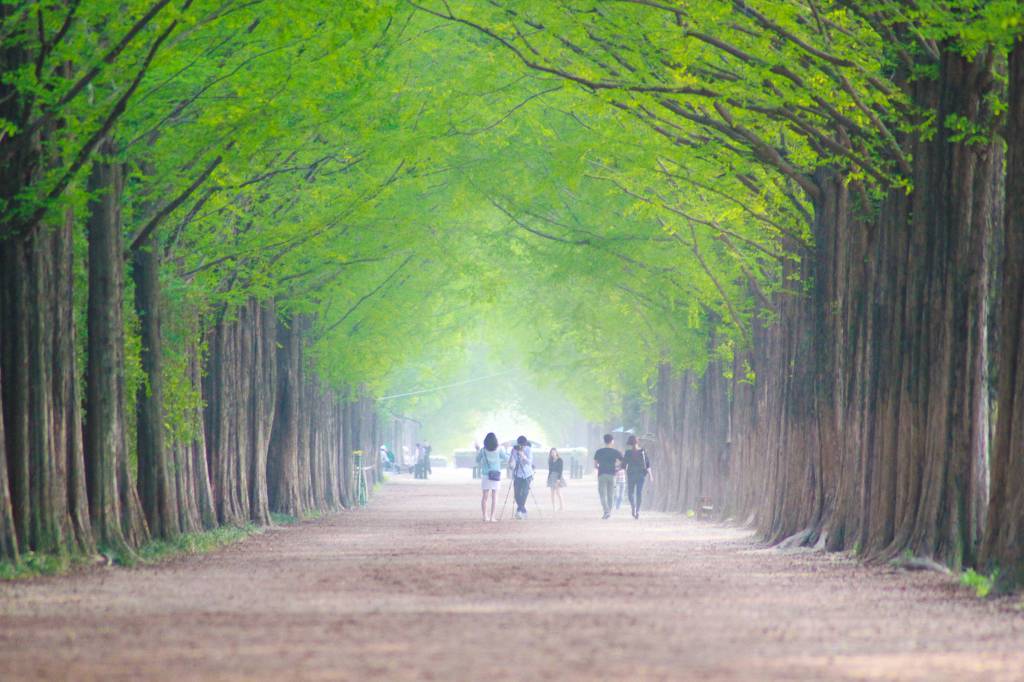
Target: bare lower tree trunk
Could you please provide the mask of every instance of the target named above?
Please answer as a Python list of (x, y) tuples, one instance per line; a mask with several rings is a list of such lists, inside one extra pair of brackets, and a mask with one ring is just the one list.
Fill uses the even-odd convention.
[(53, 387), (55, 423), (54, 442), (57, 449), (56, 456), (64, 460), (67, 502), (70, 527), (68, 545), (71, 552), (92, 553), (95, 549), (89, 513), (84, 457), (83, 429), (81, 409), (82, 402), (77, 357), (77, 334), (73, 305), (73, 263), (74, 259), (73, 236), (73, 215), (69, 208), (61, 229), (54, 237), (53, 251), (56, 264), (55, 282), (57, 290), (54, 300), (55, 309), (53, 331)]
[(299, 401), (301, 389), (301, 338), (297, 323), (293, 321), (291, 326), (279, 321), (277, 335), (280, 344), (277, 353), (277, 375), (278, 379), (277, 406), (275, 410), (268, 457), (269, 504), (271, 510), (299, 517), (303, 513), (299, 473)]
[(163, 357), (160, 316), (159, 270), (161, 248), (148, 242), (132, 251), (135, 309), (140, 322), (141, 342), (141, 365), (147, 379), (146, 385), (140, 386), (135, 397), (137, 414), (136, 433), (138, 460), (138, 490), (149, 528), (154, 537), (173, 538), (182, 531), (178, 514), (178, 491), (170, 453), (166, 444), (164, 421), (163, 378)]
[(240, 391), (239, 348), (240, 325), (221, 318), (208, 335), (208, 355), (204, 383), (204, 395), (207, 407), (205, 416), (206, 444), (210, 467), (211, 482), (218, 519), (221, 524), (241, 525), (246, 522), (248, 515), (238, 494), (238, 472), (242, 455), (238, 450), (239, 404), (246, 405)]
[[(0, 560), (17, 562), (19, 558), (17, 534), (15, 530), (7, 471), (6, 440), (4, 430), (3, 405), (3, 373), (2, 366), (0, 366)], [(0, 325), (0, 338), (4, 328)], [(2, 337), (0, 339), (0, 347), (2, 347)]]
[(116, 163), (109, 160), (115, 151), (109, 139), (100, 149), (105, 158), (95, 162), (89, 180), (90, 200), (88, 226), (89, 249), (88, 350), (87, 387), (86, 457), (91, 519), (99, 543), (110, 547), (137, 546), (147, 539), (148, 531), (128, 465), (124, 413), (125, 398), (124, 389), (123, 256), (120, 213), (121, 173)]
[[(815, 284), (811, 295), (776, 297), (778, 321), (765, 329), (755, 321), (753, 348), (747, 358), (757, 378), (750, 389), (741, 384), (741, 366), (733, 367), (729, 469), (708, 466), (717, 455), (708, 445), (721, 437), (706, 406), (715, 390), (711, 368), (695, 385), (659, 387), (659, 428), (666, 453), (670, 489), (657, 492), (657, 503), (687, 507), (706, 485), (705, 473), (728, 476), (726, 507), (741, 520), (752, 520), (767, 540), (794, 540), (886, 558), (908, 551), (958, 567), (973, 562), (984, 522), (987, 479), (986, 464), (990, 248), (1000, 214), (1000, 145), (959, 139), (941, 125), (934, 136), (907, 137), (906, 144), (914, 163), (913, 195), (893, 190), (878, 207), (859, 206), (856, 183), (824, 169), (814, 177), (821, 194), (815, 201), (815, 257), (802, 259), (799, 272), (786, 263), (783, 277), (793, 274)], [(906, 88), (921, 108), (935, 111), (937, 121), (960, 117), (987, 131), (994, 125), (989, 94), (994, 87), (992, 54), (980, 54), (971, 62), (949, 48), (937, 64), (937, 78), (916, 80)], [(1015, 312), (1000, 327), (1020, 325)], [(1007, 261), (1006, 272), (1020, 272), (1021, 264)], [(1010, 279), (1003, 288), (1013, 291), (1021, 282)], [(1000, 412), (1012, 399), (1000, 400)]]
[[(209, 463), (206, 443), (204, 421), (204, 409), (198, 408), (196, 416), (198, 423), (194, 438), (188, 446), (187, 454), (191, 459), (192, 482), (197, 510), (202, 528), (211, 529), (217, 527), (217, 514), (209, 474)], [(190, 351), (189, 366), (190, 376), (193, 386), (198, 387), (202, 385), (202, 365), (198, 348), (193, 347)]]
[(74, 352), (74, 320), (71, 311), (70, 269), (71, 265), (70, 215), (54, 230), (40, 224), (24, 228), (0, 242), (0, 316), (6, 332), (0, 342), (0, 364), (4, 373), (3, 400), (7, 461), (13, 517), (21, 549), (61, 555), (68, 551), (88, 551), (92, 545), (88, 522), (82, 516), (79, 404), (75, 399), (77, 375)]
[(249, 459), (249, 471), (250, 519), (257, 524), (266, 525), (270, 523), (267, 469), (267, 459), (276, 403), (277, 381), (276, 335), (277, 331), (276, 313), (272, 302), (261, 304), (252, 301), (254, 327), (252, 336), (253, 352), (253, 373), (254, 377), (251, 400), (252, 432), (250, 439), (252, 453)]
[(26, 549), (30, 548), (30, 525), (31, 521), (29, 459), (30, 432), (33, 427), (28, 409), (29, 399), (28, 365), (30, 361), (28, 336), (30, 296), (27, 285), (28, 266), (25, 239), (14, 235), (3, 242), (3, 266), (0, 270), (5, 281), (0, 293), (4, 297), (3, 316), (4, 335), (2, 351), (5, 395), (4, 396), (6, 444), (13, 516), (18, 542)]
[(1024, 42), (1018, 41), (1010, 56), (1008, 73), (1009, 85), (1007, 132), (1005, 229), (1003, 237), (1003, 259), (999, 292), (1000, 297), (996, 428), (991, 457), (991, 491), (981, 562), (987, 571), (998, 569), (1000, 587), (1012, 588), (1024, 585), (1024, 456)]

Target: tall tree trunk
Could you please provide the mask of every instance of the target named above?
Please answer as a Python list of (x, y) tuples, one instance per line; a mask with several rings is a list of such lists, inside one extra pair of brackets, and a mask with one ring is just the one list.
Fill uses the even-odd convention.
[(61, 242), (71, 235), (67, 225), (54, 229), (35, 223), (0, 243), (3, 270), (1, 315), (7, 330), (2, 341), (6, 443), (14, 518), (21, 548), (60, 555), (70, 549), (90, 547), (88, 527), (79, 525), (80, 535), (75, 534), (69, 513), (68, 446), (79, 438), (68, 421), (79, 406), (69, 402), (64, 388), (77, 379), (73, 357), (73, 318), (69, 311), (70, 301), (58, 299), (71, 293), (61, 289), (66, 280), (61, 276), (70, 265), (58, 262), (60, 258), (70, 258), (71, 246)]
[(987, 571), (999, 569), (999, 586), (1009, 588), (1024, 586), (1024, 43), (1019, 39), (1010, 56), (1008, 74), (1009, 84), (1006, 168), (1006, 198), (999, 308), (999, 344), (996, 429), (991, 458), (991, 490), (981, 562)]
[(276, 355), (277, 335), (276, 312), (272, 302), (261, 304), (253, 301), (253, 369), (254, 378), (251, 398), (252, 432), (250, 439), (252, 452), (249, 461), (249, 475), (250, 519), (257, 524), (266, 525), (270, 523), (267, 466), (267, 460), (276, 403), (277, 387), (277, 359)]
[[(0, 141), (0, 150), (10, 154), (9, 161), (0, 165), (0, 201), (6, 209), (0, 213), (0, 324), (5, 333), (0, 336), (0, 371), (3, 375), (3, 418), (5, 422), (5, 447), (15, 537), (4, 542), (9, 546), (28, 543), (30, 519), (29, 498), (29, 458), (28, 369), (29, 358), (27, 332), (29, 326), (26, 249), (32, 233), (22, 223), (15, 209), (21, 207), (28, 189), (37, 181), (42, 164), (42, 151), (37, 136), (13, 134)], [(17, 128), (24, 128), (30, 108), (14, 84), (3, 79), (0, 83), (0, 118), (10, 122)], [(0, 72), (15, 73), (29, 65), (32, 61), (24, 41), (4, 40), (0, 48)], [(13, 4), (0, 4), (0, 18), (6, 24), (20, 10)]]
[(28, 341), (30, 296), (26, 275), (29, 271), (24, 236), (9, 236), (3, 243), (3, 261), (0, 273), (5, 280), (0, 292), (3, 297), (3, 327), (6, 331), (2, 338), (2, 353), (5, 394), (3, 398), (6, 444), (13, 516), (17, 537), (24, 549), (30, 549), (30, 525), (31, 521), (29, 459), (31, 429), (35, 426), (30, 420), (29, 403), (29, 364), (31, 360)]
[(56, 266), (56, 294), (54, 298), (55, 309), (53, 331), (53, 389), (56, 456), (64, 460), (67, 502), (70, 527), (68, 543), (70, 551), (81, 553), (92, 553), (95, 549), (89, 513), (84, 456), (81, 392), (77, 356), (77, 334), (73, 304), (74, 298), (73, 286), (74, 272), (73, 214), (68, 208), (62, 228), (54, 237), (53, 250)]
[[(203, 408), (198, 408), (195, 417), (198, 423), (193, 440), (188, 446), (187, 456), (191, 457), (192, 482), (197, 510), (202, 527), (208, 530), (217, 527), (217, 514), (210, 479), (208, 454), (205, 433), (205, 414)], [(190, 349), (189, 366), (190, 378), (194, 387), (202, 387), (202, 365), (199, 349), (194, 346)]]
[(239, 347), (240, 325), (222, 316), (208, 335), (208, 355), (204, 383), (204, 395), (207, 407), (205, 416), (206, 442), (212, 488), (218, 519), (221, 524), (242, 525), (249, 519), (238, 493), (238, 473), (244, 453), (239, 453), (237, 431), (239, 427), (238, 413), (241, 405), (247, 406), (240, 389)]
[(140, 322), (141, 344), (140, 361), (148, 382), (138, 388), (135, 402), (137, 411), (136, 436), (138, 459), (138, 491), (149, 528), (154, 537), (173, 538), (181, 532), (178, 510), (178, 492), (169, 452), (165, 441), (163, 385), (163, 353), (161, 336), (159, 278), (161, 248), (147, 241), (132, 251), (135, 309)]
[[(0, 561), (8, 561), (17, 562), (19, 558), (17, 533), (15, 527), (11, 503), (9, 483), (7, 471), (6, 440), (4, 430), (3, 393), (3, 372), (2, 365), (0, 365)], [(0, 347), (2, 347), (3, 326), (0, 324)]]
[(95, 162), (89, 181), (90, 199), (88, 226), (89, 252), (88, 340), (86, 449), (86, 458), (91, 520), (99, 542), (107, 547), (138, 546), (148, 538), (148, 532), (127, 459), (125, 424), (125, 363), (123, 305), (123, 255), (120, 210), (122, 181), (120, 167), (111, 159), (116, 149), (109, 139), (100, 147), (102, 157)]
[[(39, 214), (33, 199), (34, 186), (41, 178), (41, 169), (55, 162), (47, 153), (46, 139), (60, 133), (56, 121), (38, 131), (20, 132), (33, 112), (31, 97), (10, 83), (0, 84), (0, 118), (11, 122), (17, 131), (0, 142), (7, 159), (0, 173), (0, 202), (4, 207), (0, 229), (0, 324), (8, 331), (0, 341), (0, 366), (4, 375), (2, 407), (5, 424), (4, 444), (10, 505), (20, 548), (59, 554), (67, 551), (91, 551), (92, 543), (82, 481), (81, 432), (75, 356), (75, 324), (72, 309), (72, 213), (67, 209), (60, 224), (52, 227), (27, 216)], [(0, 50), (0, 72), (13, 73), (32, 61), (25, 42), (8, 40)], [(8, 19), (14, 6), (0, 6), (0, 18)]]
[[(908, 551), (958, 567), (973, 560), (984, 519), (986, 493), (988, 274), (993, 227), (1002, 211), (999, 193), (1000, 147), (993, 142), (957, 138), (944, 122), (959, 117), (986, 131), (991, 128), (992, 54), (980, 54), (970, 63), (951, 48), (943, 53), (935, 80), (919, 79), (907, 87), (922, 108), (935, 110), (939, 128), (933, 136), (907, 139), (914, 170), (913, 195), (893, 190), (875, 212), (857, 204), (855, 183), (824, 169), (814, 178), (821, 192), (815, 203), (815, 253), (794, 271), (788, 263), (782, 277), (793, 273), (815, 284), (811, 297), (777, 297), (778, 322), (765, 329), (755, 322), (753, 347), (747, 359), (757, 375), (752, 391), (741, 385), (741, 367), (734, 369), (727, 510), (755, 522), (765, 538), (824, 544), (831, 549), (856, 549), (884, 559)], [(688, 507), (704, 485), (704, 473), (716, 456), (708, 446), (721, 436), (707, 409), (715, 375), (709, 369), (694, 392), (685, 387), (659, 389), (659, 400), (676, 401), (680, 407), (659, 405), (659, 432), (667, 455), (670, 490), (657, 492), (657, 503)], [(1007, 272), (1020, 271), (1020, 264), (1007, 261)], [(1021, 284), (1015, 280), (1003, 283), (1009, 291)], [(1020, 323), (1012, 315), (1000, 328)]]
[[(987, 344), (984, 336), (988, 321), (988, 263), (994, 219), (1003, 212), (995, 191), (1002, 160), (997, 144), (952, 140), (953, 131), (941, 130), (934, 140), (921, 143), (913, 154), (916, 172), (911, 228), (926, 233), (924, 297), (918, 302), (924, 326), (918, 355), (921, 374), (919, 409), (925, 410), (925, 425), (920, 453), (921, 491), (906, 543), (914, 553), (944, 561), (955, 567), (974, 561), (982, 523), (978, 500), (986, 499), (984, 438), (988, 428), (981, 420), (987, 400)], [(992, 118), (988, 95), (994, 86), (991, 54), (981, 53), (970, 62), (949, 49), (943, 56), (936, 86), (921, 85), (920, 103), (937, 109), (939, 122), (955, 114), (987, 130)]]
[(278, 379), (277, 406), (274, 415), (268, 458), (269, 504), (271, 510), (297, 517), (303, 513), (299, 473), (299, 403), (301, 388), (301, 338), (296, 320), (289, 324), (280, 320), (277, 332), (279, 343), (277, 354), (277, 375)]

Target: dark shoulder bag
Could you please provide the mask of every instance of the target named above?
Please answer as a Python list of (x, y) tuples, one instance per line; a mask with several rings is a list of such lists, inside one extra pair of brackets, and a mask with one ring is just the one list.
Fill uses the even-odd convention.
[(489, 463), (485, 455), (483, 458), (484, 464), (488, 465), (488, 480), (493, 481), (501, 481), (501, 473), (500, 469), (491, 470), (489, 467)]

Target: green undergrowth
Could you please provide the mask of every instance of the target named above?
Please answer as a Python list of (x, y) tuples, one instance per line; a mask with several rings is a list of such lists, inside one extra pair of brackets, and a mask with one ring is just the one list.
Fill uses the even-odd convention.
[(262, 532), (264, 528), (253, 524), (238, 527), (225, 526), (202, 532), (183, 534), (172, 540), (151, 540), (133, 552), (123, 551), (103, 551), (104, 556), (111, 558), (115, 564), (123, 566), (134, 566), (140, 564), (150, 564), (181, 556), (205, 553), (243, 540), (252, 535)]
[(276, 512), (270, 512), (271, 520), (274, 525), (294, 525), (306, 521), (315, 520), (324, 516), (326, 512), (320, 511), (307, 511), (298, 517), (288, 514)]
[(270, 515), (273, 525), (293, 525), (301, 522), (302, 519), (288, 514), (276, 512), (270, 512)]
[(991, 592), (996, 583), (999, 573), (996, 569), (991, 575), (987, 576), (977, 572), (972, 569), (969, 569), (960, 576), (960, 582), (962, 586), (972, 588), (978, 598), (986, 598)]
[(17, 563), (8, 561), (0, 562), (0, 580), (10, 581), (66, 573), (75, 568), (92, 563), (102, 563), (128, 567), (158, 563), (175, 557), (205, 553), (236, 543), (265, 529), (252, 523), (241, 527), (227, 526), (201, 532), (184, 534), (172, 540), (152, 540), (135, 550), (123, 549), (100, 548), (97, 557), (44, 554), (29, 552), (23, 553)]
[[(225, 526), (202, 532), (183, 534), (172, 540), (151, 540), (136, 550), (109, 548), (100, 548), (96, 557), (43, 554), (28, 552), (22, 554), (18, 562), (0, 561), (0, 582), (44, 576), (64, 574), (77, 567), (100, 562), (127, 567), (151, 564), (182, 556), (206, 553), (241, 541), (253, 535), (264, 531), (266, 527), (253, 524), (242, 526)], [(288, 526), (323, 517), (327, 512), (310, 510), (299, 517), (271, 511), (272, 525)]]
[(75, 566), (85, 563), (85, 559), (81, 557), (73, 558), (62, 556), (28, 552), (21, 555), (19, 562), (15, 563), (8, 561), (0, 562), (0, 580), (10, 581), (48, 575), (55, 575), (63, 573)]

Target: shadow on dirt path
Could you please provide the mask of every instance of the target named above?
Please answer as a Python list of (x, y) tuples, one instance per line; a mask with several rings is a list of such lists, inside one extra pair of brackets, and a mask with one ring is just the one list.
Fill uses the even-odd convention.
[(480, 522), (478, 485), (447, 471), (428, 483), (400, 477), (377, 494), (368, 509), (338, 514), (296, 527), (275, 529), (216, 553), (133, 570), (94, 568), (71, 576), (0, 585), (0, 679), (252, 679), (453, 680), (483, 679), (732, 680), (790, 679), (1024, 680), (1024, 614), (1007, 601), (980, 602), (948, 576), (912, 574), (858, 564), (840, 556), (761, 549), (744, 530), (689, 521), (677, 515), (647, 514), (635, 522), (626, 509), (607, 521), (600, 520), (595, 485), (573, 481), (567, 489), (568, 511), (552, 515), (545, 488), (536, 491), (541, 513), (532, 508), (530, 521)]

